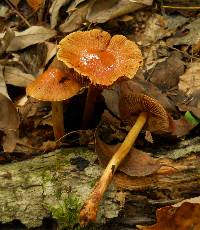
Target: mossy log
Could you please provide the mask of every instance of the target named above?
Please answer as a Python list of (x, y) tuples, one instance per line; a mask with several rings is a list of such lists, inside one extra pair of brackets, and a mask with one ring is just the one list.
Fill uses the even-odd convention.
[[(96, 159), (96, 155), (92, 152), (85, 149), (78, 148), (74, 149), (61, 150), (39, 156), (32, 159), (20, 162), (3, 165), (0, 166), (0, 222), (5, 223), (10, 222), (16, 219), (21, 221), (27, 228), (41, 226), (43, 218), (48, 217), (53, 211), (53, 216), (58, 219), (58, 221), (63, 226), (69, 227), (68, 229), (78, 222), (77, 215), (76, 215), (83, 202), (87, 197), (96, 181), (99, 177), (102, 171), (101, 167), (93, 163)], [(117, 190), (112, 186), (107, 194), (101, 206), (98, 218), (98, 222), (104, 222), (108, 218), (112, 218), (117, 216), (120, 209), (120, 202), (117, 202)], [(63, 215), (66, 220), (63, 220)], [(70, 219), (69, 223), (66, 222)]]
[[(43, 218), (53, 215), (57, 220), (60, 225), (70, 228), (78, 222), (77, 214), (79, 210), (91, 191), (93, 186), (102, 173), (102, 169), (96, 162), (97, 157), (95, 153), (82, 148), (66, 149), (42, 155), (29, 160), (3, 165), (0, 166), (0, 222), (5, 223), (18, 219), (29, 228), (41, 226)], [(103, 200), (100, 206), (97, 222), (102, 223), (112, 219), (113, 224), (129, 226), (133, 229), (134, 224), (149, 224), (155, 221), (155, 208), (178, 202), (186, 198), (200, 196), (200, 158), (198, 155), (200, 145), (198, 140), (194, 145), (196, 154), (190, 154), (195, 152), (191, 147), (188, 149), (185, 145), (179, 148), (178, 154), (181, 148), (188, 152), (186, 157), (174, 160), (169, 160), (166, 158), (159, 158), (163, 165), (157, 174), (144, 177), (131, 178), (119, 172), (115, 177), (114, 182), (110, 187)], [(167, 156), (174, 155), (170, 152)]]

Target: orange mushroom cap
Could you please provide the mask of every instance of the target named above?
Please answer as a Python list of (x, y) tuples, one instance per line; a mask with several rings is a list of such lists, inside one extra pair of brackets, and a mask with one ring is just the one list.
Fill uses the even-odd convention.
[(26, 93), (30, 96), (39, 100), (48, 101), (60, 101), (68, 99), (77, 94), (81, 87), (81, 85), (72, 77), (72, 73), (68, 72), (69, 73), (59, 70), (61, 69), (55, 68), (50, 68), (47, 70), (33, 81), (26, 89)]
[(134, 93), (126, 96), (122, 96), (120, 99), (119, 106), (120, 114), (120, 118), (132, 126), (140, 112), (149, 112), (147, 124), (147, 129), (152, 132), (169, 132), (170, 124), (169, 116), (163, 106), (155, 99), (143, 94), (134, 94)]
[(75, 32), (70, 34), (60, 41), (58, 46), (59, 50), (58, 51), (57, 56), (59, 60), (64, 62), (69, 68), (72, 68), (82, 76), (87, 77), (93, 84), (97, 84), (107, 86), (111, 85), (119, 78), (125, 76), (129, 78), (133, 78), (139, 67), (142, 65), (143, 61), (141, 52), (137, 45), (133, 42), (129, 40), (124, 36), (120, 35), (116, 35), (112, 37), (109, 33), (98, 29), (94, 29), (92, 30), (83, 32), (81, 31)]

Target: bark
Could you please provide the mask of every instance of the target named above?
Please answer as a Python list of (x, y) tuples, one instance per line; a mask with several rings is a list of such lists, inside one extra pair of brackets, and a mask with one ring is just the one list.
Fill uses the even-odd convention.
[[(59, 217), (59, 213), (67, 202), (69, 201), (68, 196), (73, 197), (72, 201), (70, 201), (71, 208), (78, 212), (83, 202), (87, 197), (96, 181), (100, 176), (102, 171), (101, 167), (93, 163), (96, 159), (96, 155), (90, 151), (78, 148), (74, 149), (62, 150), (36, 157), (22, 162), (12, 163), (0, 166), (0, 222), (5, 223), (18, 219), (29, 228), (40, 226), (42, 223), (43, 218), (50, 216), (51, 212), (53, 212), (55, 218), (62, 222), (61, 217)], [(112, 186), (106, 196), (101, 206), (98, 218), (98, 222), (104, 222), (106, 218), (112, 218), (117, 216), (120, 209), (120, 202), (116, 202), (117, 190)], [(69, 224), (78, 222), (75, 215), (74, 220), (71, 219)], [(75, 213), (63, 213), (67, 217)], [(70, 212), (70, 209), (65, 211)]]
[[(0, 221), (4, 223), (10, 222), (15, 219), (19, 220), (29, 228), (41, 225), (43, 218), (50, 216), (52, 212), (59, 223), (63, 224), (63, 220), (59, 215), (64, 203), (67, 207), (67, 202), (71, 202), (71, 209), (65, 209), (65, 226), (67, 226), (68, 215), (71, 219), (72, 213), (66, 213), (73, 209), (78, 213), (81, 206), (88, 196), (92, 189), (96, 181), (100, 176), (102, 172), (102, 168), (95, 162), (96, 156), (94, 153), (85, 149), (77, 148), (62, 150), (36, 157), (22, 162), (12, 163), (0, 166)], [(115, 176), (114, 181), (101, 204), (98, 216), (98, 223), (102, 223), (106, 220), (110, 222), (108, 226), (112, 223), (115, 226), (121, 226), (132, 229), (135, 224), (149, 224), (155, 221), (155, 214), (156, 208), (175, 203), (187, 198), (195, 197), (200, 195), (200, 158), (198, 154), (200, 151), (200, 138), (197, 138), (192, 141), (186, 141), (181, 144), (174, 150), (167, 153), (167, 156), (174, 159), (166, 158), (166, 155), (160, 156), (160, 161), (163, 165), (157, 173), (149, 176), (132, 178), (120, 173)], [(68, 198), (71, 196), (75, 197), (79, 204), (73, 204)], [(71, 224), (78, 223), (77, 215), (74, 215), (74, 220), (70, 220)]]

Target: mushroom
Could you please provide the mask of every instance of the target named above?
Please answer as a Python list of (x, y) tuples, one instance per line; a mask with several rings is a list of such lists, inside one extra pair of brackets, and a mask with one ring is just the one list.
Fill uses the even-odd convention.
[(63, 69), (58, 66), (60, 68), (50, 67), (42, 74), (36, 78), (36, 80), (29, 84), (26, 90), (27, 95), (39, 100), (46, 101), (51, 101), (52, 105), (52, 119), (54, 134), (56, 140), (60, 139), (64, 134), (64, 125), (63, 110), (63, 106), (62, 101), (70, 98), (77, 94), (81, 87), (80, 83), (79, 83), (73, 78), (73, 74), (69, 71)]
[(123, 160), (126, 156), (130, 150), (142, 128), (143, 128), (146, 123), (151, 127), (158, 123), (155, 127), (159, 130), (154, 129), (154, 131), (159, 131), (168, 132), (169, 128), (169, 121), (168, 114), (160, 103), (156, 100), (150, 97), (143, 94), (130, 94), (125, 97), (121, 98), (121, 102), (123, 102), (125, 107), (128, 106), (129, 114), (133, 114), (137, 113), (138, 117), (135, 123), (131, 129), (123, 142), (119, 148), (116, 152), (112, 157), (105, 169), (100, 179), (96, 184), (93, 190), (88, 199), (83, 206), (80, 212), (80, 224), (83, 226), (92, 221), (93, 223), (96, 219), (98, 206), (107, 188), (112, 180), (113, 176), (119, 165)]
[(98, 29), (92, 29), (94, 30), (87, 31), (81, 32), (83, 31), (74, 32), (70, 34), (60, 41), (58, 47), (59, 49), (57, 55), (58, 60), (64, 62), (69, 68), (73, 68), (83, 78), (89, 80), (89, 87), (83, 116), (82, 127), (85, 128), (87, 127), (93, 115), (94, 105), (99, 92), (98, 93), (98, 88), (111, 86), (115, 82), (122, 77), (127, 77), (131, 79), (133, 78), (138, 69), (143, 63), (141, 51), (135, 43), (129, 40), (124, 36), (120, 35), (116, 35), (112, 37), (109, 33)]

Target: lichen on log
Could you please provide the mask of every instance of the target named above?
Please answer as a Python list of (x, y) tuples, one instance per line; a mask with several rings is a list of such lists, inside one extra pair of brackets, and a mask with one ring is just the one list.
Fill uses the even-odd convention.
[[(83, 202), (89, 194), (95, 182), (99, 177), (102, 171), (101, 167), (93, 163), (96, 159), (96, 155), (92, 152), (85, 149), (78, 148), (74, 149), (65, 149), (39, 156), (32, 159), (20, 162), (12, 163), (0, 166), (0, 222), (5, 223), (10, 222), (16, 219), (20, 220), (27, 228), (41, 226), (43, 218), (50, 216), (53, 211), (56, 215), (56, 209), (59, 213), (59, 209), (66, 205), (70, 197), (72, 197), (71, 202), (76, 201), (77, 214)], [(118, 215), (120, 208), (120, 202), (116, 202), (117, 192), (116, 188), (111, 186), (104, 199), (101, 205), (98, 218), (98, 222), (101, 223), (105, 221), (105, 218), (112, 218)], [(71, 220), (69, 224), (78, 222), (77, 215), (74, 215), (75, 220)], [(86, 167), (78, 166), (84, 163)], [(64, 213), (65, 216), (72, 213)], [(115, 203), (111, 201), (115, 199)], [(77, 163), (76, 165), (76, 159), (78, 159)], [(57, 215), (56, 218), (60, 219)]]

